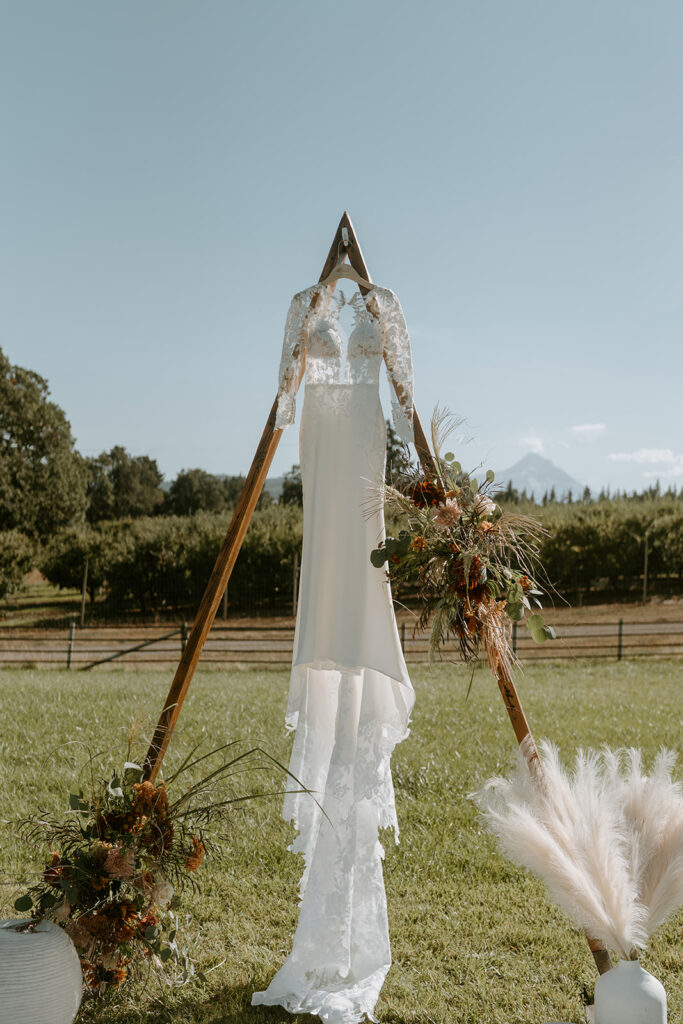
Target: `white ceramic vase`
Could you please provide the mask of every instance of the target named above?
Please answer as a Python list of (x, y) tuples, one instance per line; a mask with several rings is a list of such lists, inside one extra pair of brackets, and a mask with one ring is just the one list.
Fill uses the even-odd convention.
[(52, 922), (40, 921), (31, 930), (25, 930), (30, 920), (0, 920), (0, 1024), (66, 1024), (73, 1024), (80, 1005), (82, 993), (82, 974), (78, 954), (71, 940), (62, 928)]
[(666, 994), (663, 985), (641, 966), (638, 960), (620, 960), (615, 967), (599, 977), (595, 986), (595, 1024), (667, 1024), (667, 1007)]

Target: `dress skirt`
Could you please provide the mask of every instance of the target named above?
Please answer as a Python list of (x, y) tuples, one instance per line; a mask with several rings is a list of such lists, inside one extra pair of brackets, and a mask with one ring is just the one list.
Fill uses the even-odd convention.
[(265, 992), (254, 993), (253, 1004), (281, 1005), (293, 1013), (314, 1013), (330, 1024), (353, 1024), (372, 1014), (391, 960), (379, 827), (393, 827), (398, 838), (390, 760), (395, 744), (406, 736), (414, 695), (400, 645), (389, 586), (383, 569), (372, 567), (370, 553), (384, 537), (381, 485), (384, 477), (386, 433), (376, 384), (307, 384), (300, 428), (300, 449), (304, 507), (304, 531), (299, 602), (286, 724), (296, 731), (289, 770), (313, 793), (293, 793), (286, 796), (282, 815), (293, 822), (299, 834), (290, 848), (305, 855), (299, 920), (291, 952)]

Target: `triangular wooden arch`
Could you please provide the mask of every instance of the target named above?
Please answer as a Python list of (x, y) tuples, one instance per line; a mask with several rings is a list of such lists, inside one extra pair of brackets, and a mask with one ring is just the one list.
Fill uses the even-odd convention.
[[(278, 401), (276, 396), (232, 519), (210, 577), (153, 736), (144, 764), (145, 778), (153, 781), (157, 775), (208, 635), (212, 626), (270, 467), (283, 430), (274, 427)], [(541, 772), (541, 761), (508, 665), (501, 662), (494, 671), (517, 741), (532, 773), (538, 777)], [(346, 257), (357, 272), (368, 281), (372, 281), (349, 215), (345, 210), (339, 223), (319, 279), (323, 280)], [(431, 479), (436, 475), (434, 461), (418, 414), (414, 409), (414, 438), (415, 448), (426, 476)], [(587, 936), (598, 969), (602, 974), (613, 965), (604, 946)]]

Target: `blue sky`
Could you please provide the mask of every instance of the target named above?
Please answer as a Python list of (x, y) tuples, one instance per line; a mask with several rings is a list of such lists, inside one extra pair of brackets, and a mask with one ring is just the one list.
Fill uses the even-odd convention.
[[(0, 57), (3, 157), (0, 167), (1, 266), (0, 345), (11, 360), (47, 376), (55, 400), (67, 411), (80, 451), (93, 455), (116, 444), (154, 456), (168, 478), (193, 465), (218, 473), (246, 472), (274, 397), (284, 321), (291, 294), (316, 281), (340, 216), (348, 208), (374, 279), (399, 294), (412, 338), (417, 406), (425, 422), (437, 401), (465, 418), (470, 441), (460, 461), (503, 469), (531, 450), (539, 451), (589, 486), (641, 488), (655, 479), (683, 486), (682, 320), (683, 194), (683, 6), (677, 2), (616, 0), (432, 2), (281, 2), (25, 0), (3, 7)], [(297, 429), (284, 433), (272, 470), (279, 474), (299, 459)]]

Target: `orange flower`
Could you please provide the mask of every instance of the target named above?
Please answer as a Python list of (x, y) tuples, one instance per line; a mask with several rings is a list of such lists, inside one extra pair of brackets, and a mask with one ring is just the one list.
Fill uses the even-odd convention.
[(196, 835), (192, 835), (191, 838), (193, 846), (193, 853), (189, 855), (186, 861), (187, 870), (193, 872), (201, 865), (205, 851), (204, 845)]
[(417, 507), (437, 506), (443, 504), (446, 498), (445, 492), (440, 485), (430, 481), (419, 481), (409, 487), (407, 492), (410, 499)]
[(54, 851), (51, 855), (50, 865), (46, 869), (43, 874), (44, 881), (49, 885), (56, 886), (59, 884), (59, 880), (62, 874), (62, 869), (60, 866), (60, 852)]
[(417, 552), (422, 552), (427, 546), (427, 542), (423, 535), (418, 535), (413, 539), (411, 543), (411, 547)]
[(147, 780), (140, 783), (133, 784), (133, 788), (136, 794), (135, 801), (136, 807), (151, 807), (155, 794), (155, 789), (154, 785), (151, 781)]

